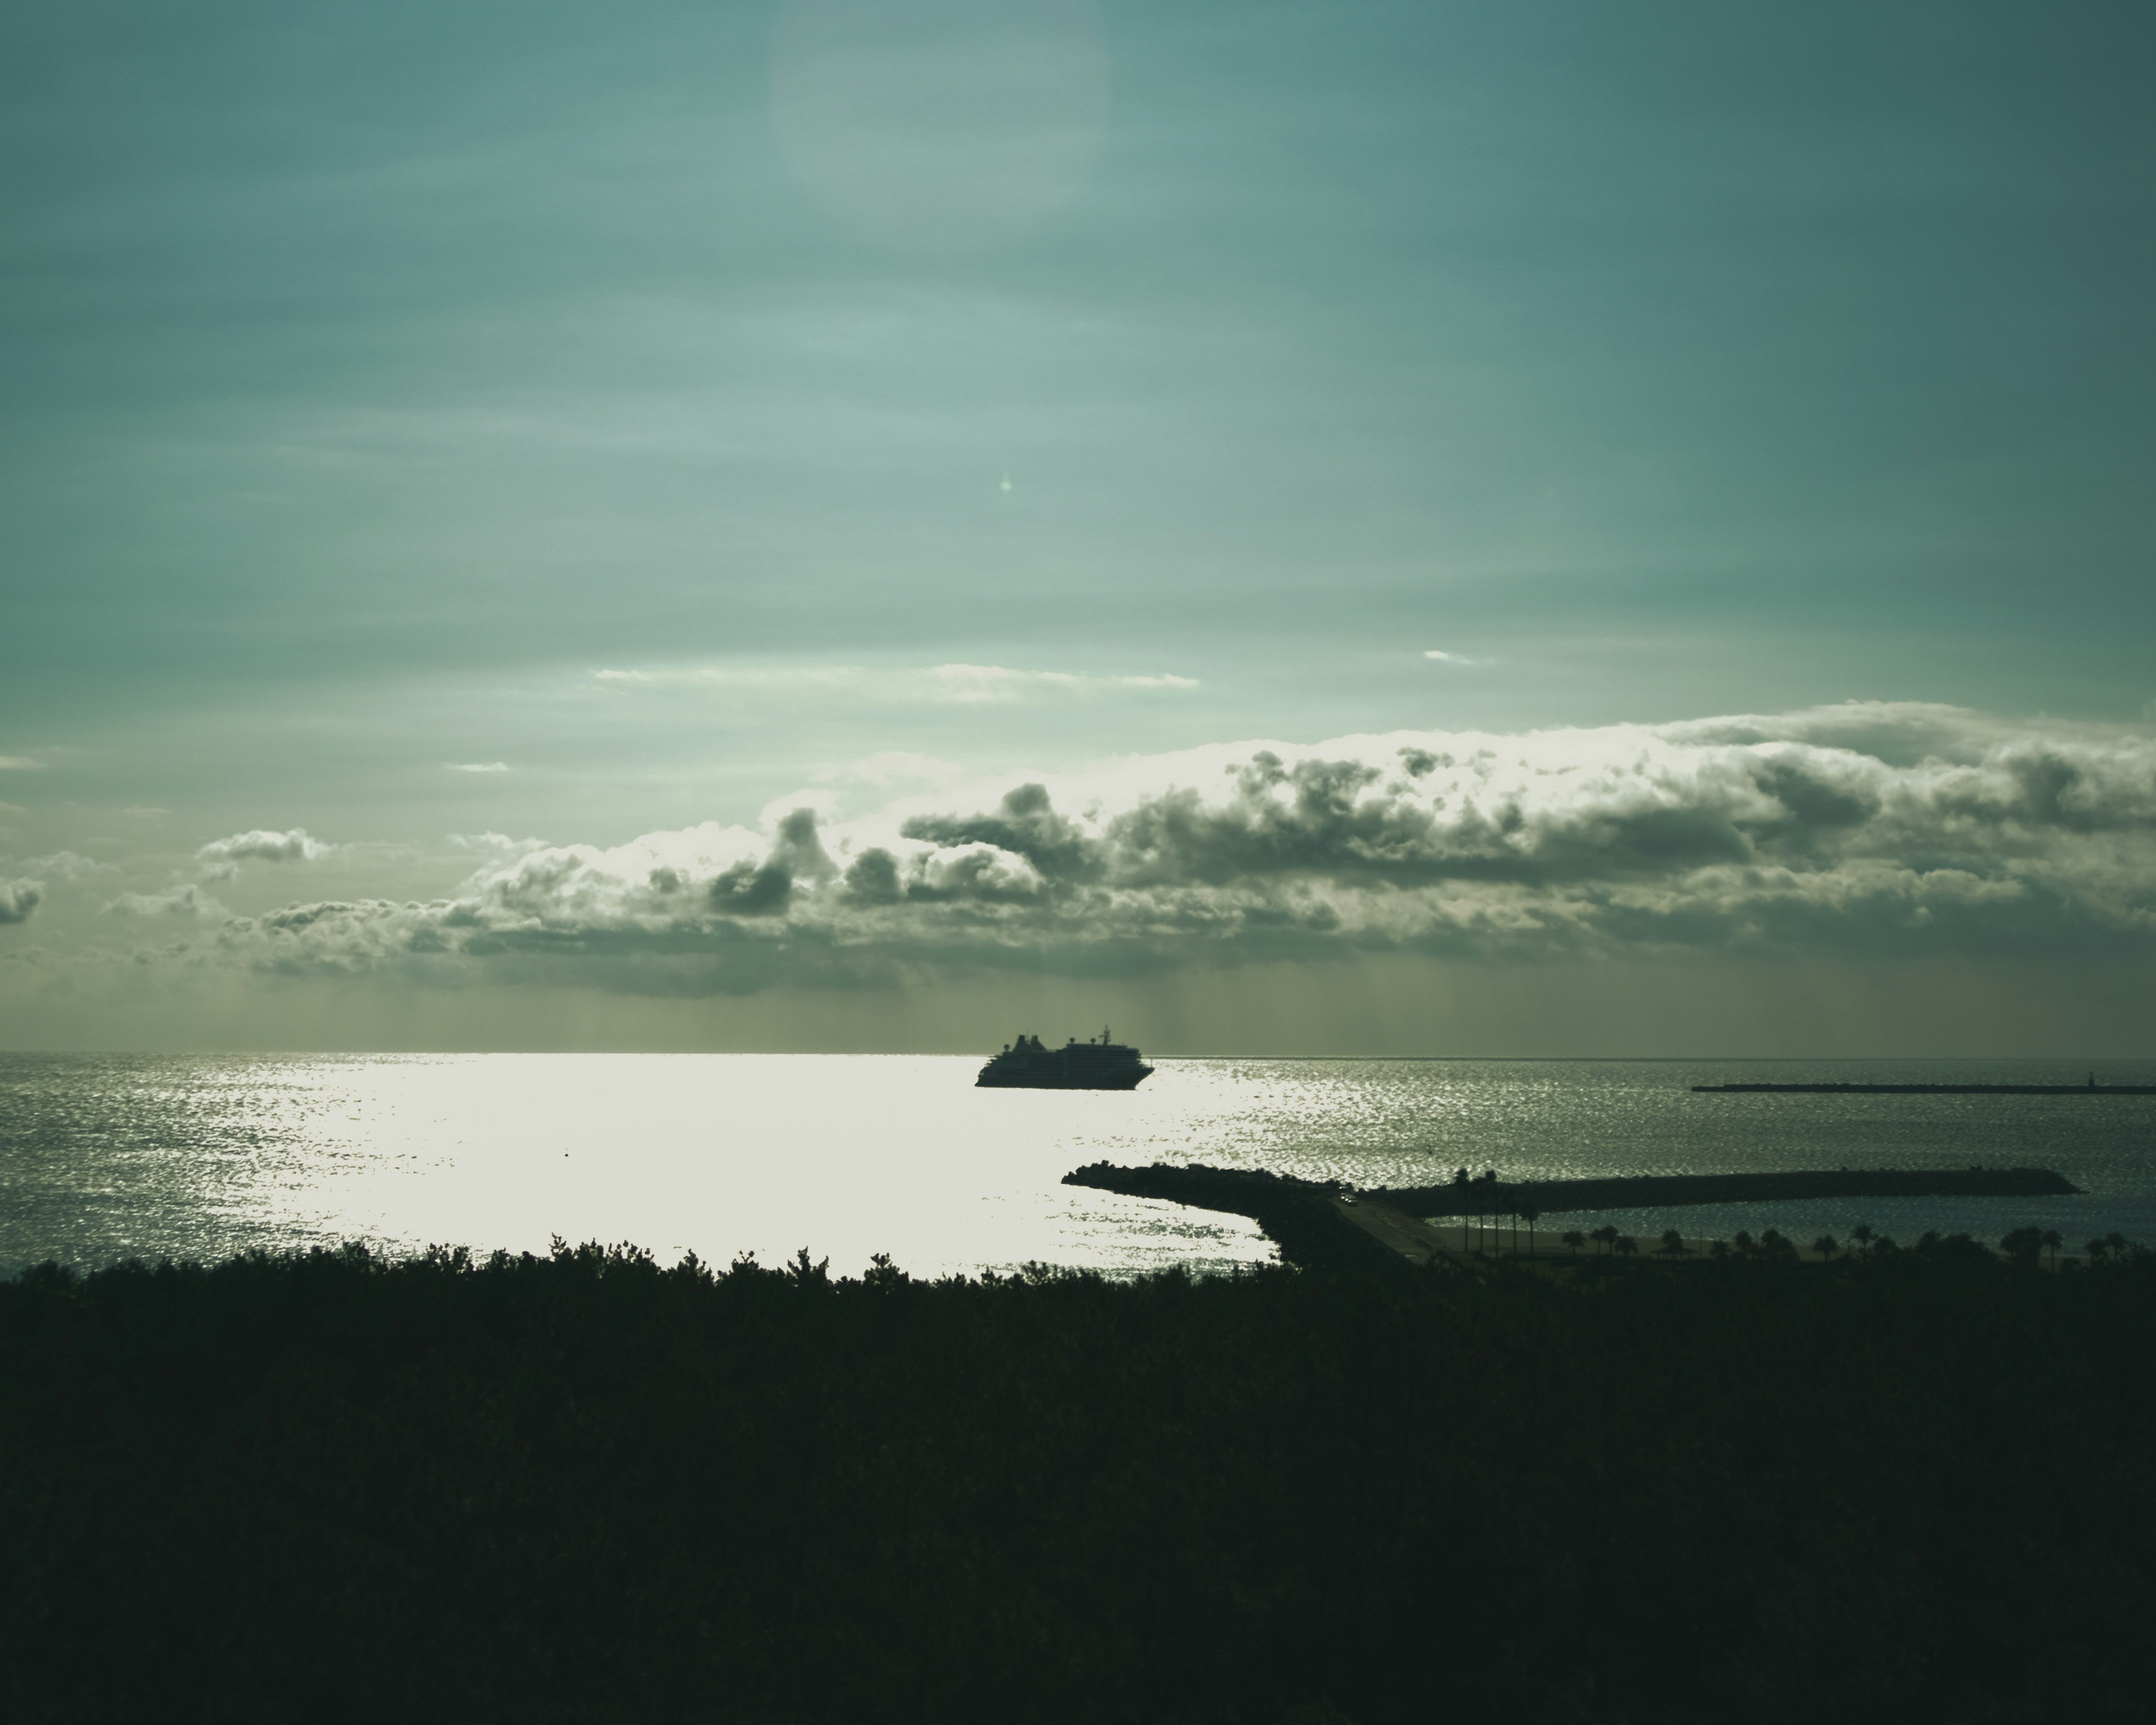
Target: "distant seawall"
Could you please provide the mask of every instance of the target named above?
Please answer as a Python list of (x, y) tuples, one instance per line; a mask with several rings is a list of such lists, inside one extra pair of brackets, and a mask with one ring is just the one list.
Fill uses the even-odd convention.
[(1738, 1083), (1692, 1086), (1695, 1093), (1814, 1093), (1836, 1094), (1983, 1095), (2156, 1096), (2156, 1086), (2128, 1085), (2043, 1085), (1922, 1083), (1897, 1084), (1831, 1082), (1794, 1082), (1790, 1083)]

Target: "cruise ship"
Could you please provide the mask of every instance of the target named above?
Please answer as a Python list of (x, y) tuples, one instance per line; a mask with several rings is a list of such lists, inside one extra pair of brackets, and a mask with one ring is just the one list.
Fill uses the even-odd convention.
[(981, 1069), (976, 1086), (1132, 1090), (1155, 1069), (1142, 1062), (1137, 1048), (1114, 1043), (1106, 1028), (1098, 1039), (1081, 1042), (1073, 1038), (1060, 1048), (1047, 1048), (1038, 1037), (1022, 1033)]

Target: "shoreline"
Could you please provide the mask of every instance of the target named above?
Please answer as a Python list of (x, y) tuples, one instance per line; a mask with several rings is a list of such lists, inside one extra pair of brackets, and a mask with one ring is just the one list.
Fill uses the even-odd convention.
[(1572, 1180), (1485, 1183), (1454, 1182), (1429, 1186), (1374, 1189), (1368, 1196), (1399, 1209), (1424, 1215), (1512, 1214), (1517, 1206), (1532, 1205), (1538, 1214), (1626, 1209), (1662, 1209), (1699, 1205), (1848, 1199), (2081, 1196), (2081, 1189), (2049, 1168), (1969, 1168), (1958, 1170), (1835, 1169), (1706, 1174), (1620, 1176)]
[[(1379, 1255), (1394, 1266), (1444, 1262), (1457, 1267), (1485, 1268), (1502, 1257), (1544, 1262), (1712, 1260), (1716, 1240), (1684, 1238), (1678, 1255), (1650, 1245), (1627, 1252), (1540, 1249), (1543, 1238), (1558, 1246), (1563, 1230), (1537, 1227), (1532, 1254), (1501, 1246), (1495, 1251), (1475, 1251), (1469, 1240), (1512, 1235), (1513, 1219), (1612, 1209), (1649, 1209), (1780, 1198), (2072, 1194), (2078, 1189), (2051, 1170), (1816, 1171), (1781, 1174), (1644, 1177), (1608, 1180), (1527, 1183), (1460, 1182), (1436, 1187), (1352, 1191), (1337, 1182), (1304, 1182), (1270, 1173), (1163, 1164), (1128, 1168), (1102, 1162), (1067, 1173), (1062, 1183), (1250, 1217), (1278, 1248), (1284, 1260), (1315, 1269), (1373, 1268)], [(1807, 1245), (1781, 1236), (1794, 1262), (1827, 1260)]]

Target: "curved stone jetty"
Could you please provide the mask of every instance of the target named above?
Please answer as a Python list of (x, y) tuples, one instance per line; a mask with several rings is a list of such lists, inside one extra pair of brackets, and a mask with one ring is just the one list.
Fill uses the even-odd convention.
[[(1606, 1178), (1557, 1181), (1478, 1182), (1364, 1190), (1360, 1195), (1414, 1216), (1509, 1215), (1532, 1208), (1537, 1214), (1685, 1207), (1706, 1204), (1858, 1198), (2070, 1196), (2082, 1189), (2048, 1168), (1970, 1168), (1962, 1169), (1840, 1169)], [(1297, 1199), (1327, 1199), (1351, 1189), (1337, 1182), (1306, 1182), (1260, 1171), (1219, 1169), (1199, 1164), (1124, 1168), (1101, 1163), (1065, 1175), (1065, 1183), (1250, 1215), (1260, 1219), (1294, 1206)]]

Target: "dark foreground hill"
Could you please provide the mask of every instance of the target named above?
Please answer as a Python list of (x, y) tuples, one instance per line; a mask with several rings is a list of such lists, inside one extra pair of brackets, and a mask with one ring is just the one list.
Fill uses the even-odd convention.
[(1576, 1278), (1270, 1271), (1232, 1280), (1029, 1278), (919, 1284), (883, 1266), (860, 1282), (812, 1267), (665, 1268), (622, 1250), (388, 1264), (358, 1252), (72, 1276), (49, 1270), (0, 1286), (0, 1694), (8, 1717), (1083, 1721), (1763, 1720), (2146, 1717), (2156, 1278), (2146, 1260), (2054, 1275), (1951, 1242), (1830, 1269), (1759, 1264), (1587, 1266)]

